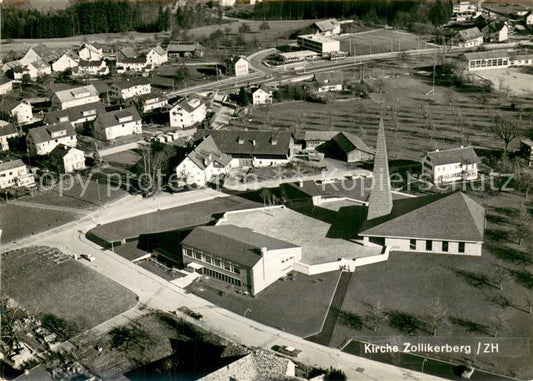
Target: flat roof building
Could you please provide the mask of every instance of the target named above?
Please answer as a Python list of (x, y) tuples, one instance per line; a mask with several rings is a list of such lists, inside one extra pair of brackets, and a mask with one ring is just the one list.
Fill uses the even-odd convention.
[(312, 35), (302, 35), (297, 37), (297, 42), (299, 46), (305, 49), (311, 50), (316, 52), (320, 54), (326, 54), (340, 51), (340, 41), (335, 40), (331, 38), (320, 35), (310, 34)]

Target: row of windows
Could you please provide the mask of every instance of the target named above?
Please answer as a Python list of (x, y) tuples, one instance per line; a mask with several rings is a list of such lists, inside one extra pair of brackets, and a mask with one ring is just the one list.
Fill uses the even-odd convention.
[(219, 258), (208, 255), (197, 251), (184, 248), (183, 251), (184, 256), (192, 258), (206, 263), (219, 268), (232, 272), (236, 274), (240, 274), (240, 268), (228, 261), (223, 260)]
[[(433, 249), (433, 241), (429, 240), (425, 240), (425, 250), (428, 251), (432, 251)], [(449, 251), (449, 241), (442, 241), (441, 245), (441, 249), (444, 253)], [(415, 239), (410, 239), (410, 247), (409, 245), (410, 250), (416, 250), (417, 244), (417, 240)], [(464, 253), (465, 251), (465, 243), (463, 242), (458, 242), (458, 252), (460, 253)]]
[(208, 268), (204, 268), (203, 270), (203, 274), (212, 277), (240, 287), (241, 286), (241, 282), (240, 280), (226, 275), (215, 271)]
[(474, 60), (470, 61), (470, 68), (488, 67), (499, 66), (507, 66), (508, 64), (508, 59), (498, 58), (500, 59), (486, 59)]

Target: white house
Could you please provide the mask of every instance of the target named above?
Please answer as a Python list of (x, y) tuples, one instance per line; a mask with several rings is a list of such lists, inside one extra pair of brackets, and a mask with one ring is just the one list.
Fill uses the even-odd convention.
[(512, 65), (510, 55), (505, 49), (497, 49), (499, 50), (488, 51), (470, 52), (462, 54), (460, 58), (460, 63), (463, 69), (468, 71), (472, 71), (496, 69), (506, 68)]
[(22, 80), (26, 74), (33, 80), (37, 79), (40, 76), (47, 75), (51, 74), (52, 70), (49, 64), (42, 60), (37, 60), (28, 64), (28, 65), (16, 67), (13, 71), (15, 80)]
[(480, 160), (472, 147), (462, 147), (453, 149), (432, 151), (425, 154), (422, 164), (424, 174), (428, 175), (435, 184), (451, 182), (462, 180), (472, 180), (478, 178), (478, 164)]
[(451, 19), (454, 21), (466, 21), (474, 18), (481, 14), (476, 4), (473, 4), (468, 1), (458, 1), (453, 3), (452, 10), (452, 15)]
[(315, 84), (316, 82), (316, 91), (319, 93), (334, 91), (342, 91), (343, 87), (343, 80), (342, 73), (337, 71), (338, 72), (324, 72), (315, 74), (314, 79)]
[(316, 34), (320, 34), (325, 36), (340, 35), (341, 33), (341, 24), (335, 19), (330, 19), (316, 22), (311, 26)]
[(23, 58), (20, 59), (19, 62), (21, 66), (27, 66), (35, 61), (41, 60), (46, 63), (50, 64), (59, 58), (59, 54), (56, 53), (51, 50), (44, 44), (41, 44), (30, 48), (26, 53)]
[(14, 105), (11, 109), (11, 116), (13, 116), (18, 124), (26, 124), (32, 121), (33, 119), (32, 107), (29, 103), (24, 101), (14, 103)]
[(134, 78), (128, 81), (120, 81), (116, 82), (111, 85), (111, 89), (114, 96), (123, 100), (126, 100), (133, 97), (147, 94), (151, 93), (151, 85), (149, 81), (145, 78)]
[(60, 144), (51, 151), (50, 156), (55, 163), (58, 169), (62, 173), (68, 173), (83, 169), (85, 168), (85, 156), (84, 152), (78, 149)]
[(297, 36), (297, 43), (301, 48), (310, 50), (316, 52), (320, 54), (327, 55), (333, 53), (340, 52), (340, 41), (322, 35), (312, 34), (310, 35), (303, 35)]
[(73, 75), (78, 76), (101, 76), (109, 74), (109, 68), (105, 60), (91, 61), (80, 60), (79, 65), (74, 71), (73, 69)]
[(485, 41), (490, 42), (504, 42), (508, 40), (509, 26), (507, 22), (502, 22), (494, 21), (485, 26), (482, 30), (484, 37)]
[(237, 0), (219, 0), (219, 6), (222, 7), (233, 7), (235, 5), (236, 1)]
[(30, 187), (35, 186), (35, 180), (33, 174), (29, 173), (25, 164), (19, 159), (8, 162), (0, 163), (0, 189), (5, 189), (14, 186), (21, 186)]
[(249, 74), (249, 65), (248, 61), (245, 58), (241, 57), (235, 62), (234, 67), (235, 75), (236, 77), (245, 75)]
[(103, 49), (92, 44), (88, 43), (83, 43), (80, 47), (78, 51), (79, 58), (82, 60), (87, 61), (98, 61), (103, 59), (104, 58), (104, 54)]
[(17, 137), (19, 134), (17, 130), (12, 124), (6, 123), (0, 127), (0, 149), (1, 151), (5, 151), (9, 150), (9, 146), (8, 141), (11, 138)]
[(215, 226), (204, 226), (196, 228), (181, 242), (184, 264), (194, 263), (197, 270), (205, 275), (225, 282), (242, 291), (255, 296), (279, 279), (294, 270), (294, 263), (300, 261), (302, 257), (302, 247), (255, 232), (250, 229), (229, 225), (219, 225)]
[(151, 93), (149, 94), (141, 95), (133, 99), (133, 103), (135, 103), (141, 111), (143, 113), (149, 113), (154, 111), (154, 110), (162, 108), (168, 105), (168, 99), (160, 94), (158, 93)]
[(147, 64), (146, 57), (134, 57), (132, 58), (124, 58), (116, 63), (117, 73), (138, 72), (146, 71), (153, 68)]
[(168, 62), (168, 55), (166, 50), (159, 46), (156, 47), (151, 49), (146, 55), (146, 63), (152, 67), (156, 67)]
[(254, 105), (267, 104), (273, 103), (272, 102), (273, 98), (273, 94), (272, 90), (264, 87), (259, 87), (259, 88), (255, 90), (252, 94), (252, 100)]
[(464, 48), (481, 46), (483, 43), (483, 33), (476, 27), (471, 28), (467, 29), (461, 31), (456, 34), (454, 44), (460, 47), (466, 47)]
[(98, 102), (99, 100), (99, 94), (96, 88), (92, 85), (84, 86), (55, 92), (51, 99), (52, 107), (56, 109), (63, 110), (73, 107)]
[(170, 127), (185, 128), (190, 127), (204, 120), (206, 116), (206, 105), (199, 99), (195, 97), (184, 99), (171, 108), (169, 113), (170, 123)]
[(11, 92), (13, 87), (13, 80), (10, 79), (6, 77), (0, 77), (0, 95), (4, 95)]
[(129, 108), (99, 114), (95, 120), (94, 125), (94, 131), (95, 137), (105, 140), (112, 140), (124, 136), (142, 133), (142, 120), (134, 106)]
[(68, 69), (72, 69), (78, 66), (79, 64), (79, 57), (74, 52), (70, 51), (65, 53), (59, 58), (59, 59), (52, 63), (52, 70), (55, 72), (62, 72)]
[(26, 137), (26, 141), (29, 152), (33, 155), (46, 155), (59, 145), (62, 144), (69, 147), (75, 147), (77, 143), (76, 131), (70, 122), (61, 122), (55, 124), (39, 127), (29, 129)]
[(43, 119), (44, 124), (53, 124), (61, 122), (71, 122), (73, 126), (76, 126), (83, 123), (93, 121), (97, 116), (97, 115), (106, 111), (104, 105), (100, 102), (96, 102), (78, 106), (75, 106), (65, 110), (56, 110), (48, 112)]

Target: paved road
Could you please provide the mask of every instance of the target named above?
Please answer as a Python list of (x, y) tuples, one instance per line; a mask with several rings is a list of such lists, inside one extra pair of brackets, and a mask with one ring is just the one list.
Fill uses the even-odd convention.
[[(134, 292), (139, 296), (139, 301), (151, 308), (169, 311), (173, 311), (184, 305), (204, 316), (201, 322), (197, 322), (185, 316), (183, 317), (194, 323), (244, 345), (269, 349), (274, 345), (288, 345), (304, 350), (297, 359), (308, 364), (327, 368), (331, 366), (343, 369), (351, 380), (430, 380), (439, 378), (431, 378), (416, 372), (372, 361), (347, 354), (337, 350), (306, 341), (302, 338), (278, 330), (253, 321), (218, 307), (209, 302), (198, 297), (109, 251), (102, 251), (100, 247), (86, 239), (83, 233), (95, 226), (91, 218), (86, 217), (76, 222), (33, 238), (27, 242), (21, 242), (4, 249), (20, 247), (25, 244), (34, 244), (55, 246), (71, 254), (90, 253), (97, 259), (93, 262), (81, 262)], [(105, 213), (123, 213), (125, 208), (136, 206), (130, 201), (126, 203), (116, 203), (107, 207)], [(194, 197), (206, 197), (202, 193), (198, 196), (193, 192), (188, 193), (180, 201), (188, 200)], [(356, 368), (365, 369), (359, 373)]]

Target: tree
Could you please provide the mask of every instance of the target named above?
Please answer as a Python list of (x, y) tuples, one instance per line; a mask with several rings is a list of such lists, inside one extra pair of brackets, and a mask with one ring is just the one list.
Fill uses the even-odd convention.
[(168, 162), (173, 153), (172, 147), (154, 141), (148, 148), (142, 150), (142, 158), (140, 161), (140, 165), (137, 172), (139, 176), (139, 186), (144, 196), (149, 196), (154, 194), (158, 191), (162, 189), (162, 179), (163, 173), (167, 168)]
[(241, 24), (238, 29), (239, 33), (243, 34), (246, 33), (251, 33), (251, 29), (249, 25), (245, 23), (241, 23)]
[(509, 144), (517, 137), (518, 133), (518, 124), (517, 120), (502, 116), (503, 115), (497, 115), (494, 119), (491, 129), (494, 134), (504, 142), (504, 155), (508, 153)]
[(262, 31), (270, 30), (270, 26), (268, 22), (267, 21), (263, 21), (260, 25), (259, 29)]
[(331, 367), (326, 371), (326, 373), (324, 377), (324, 381), (346, 381), (347, 379), (346, 375), (343, 371), (339, 369), (335, 369)]
[(515, 234), (518, 241), (518, 245), (521, 245), (523, 239), (529, 236), (531, 233), (532, 218), (526, 206), (522, 204), (518, 215), (515, 221)]
[(375, 305), (370, 305), (367, 316), (367, 320), (370, 324), (373, 330), (377, 331), (378, 327), (386, 321), (387, 317), (385, 310), (380, 301), (377, 301)]
[(430, 311), (429, 316), (430, 324), (432, 331), (433, 336), (436, 336), (438, 328), (448, 322), (448, 310), (446, 306), (440, 301), (440, 297), (438, 296), (434, 299), (432, 308)]
[(240, 106), (245, 107), (249, 105), (250, 103), (250, 99), (249, 95), (245, 89), (245, 88), (241, 86), (238, 94), (237, 103)]

